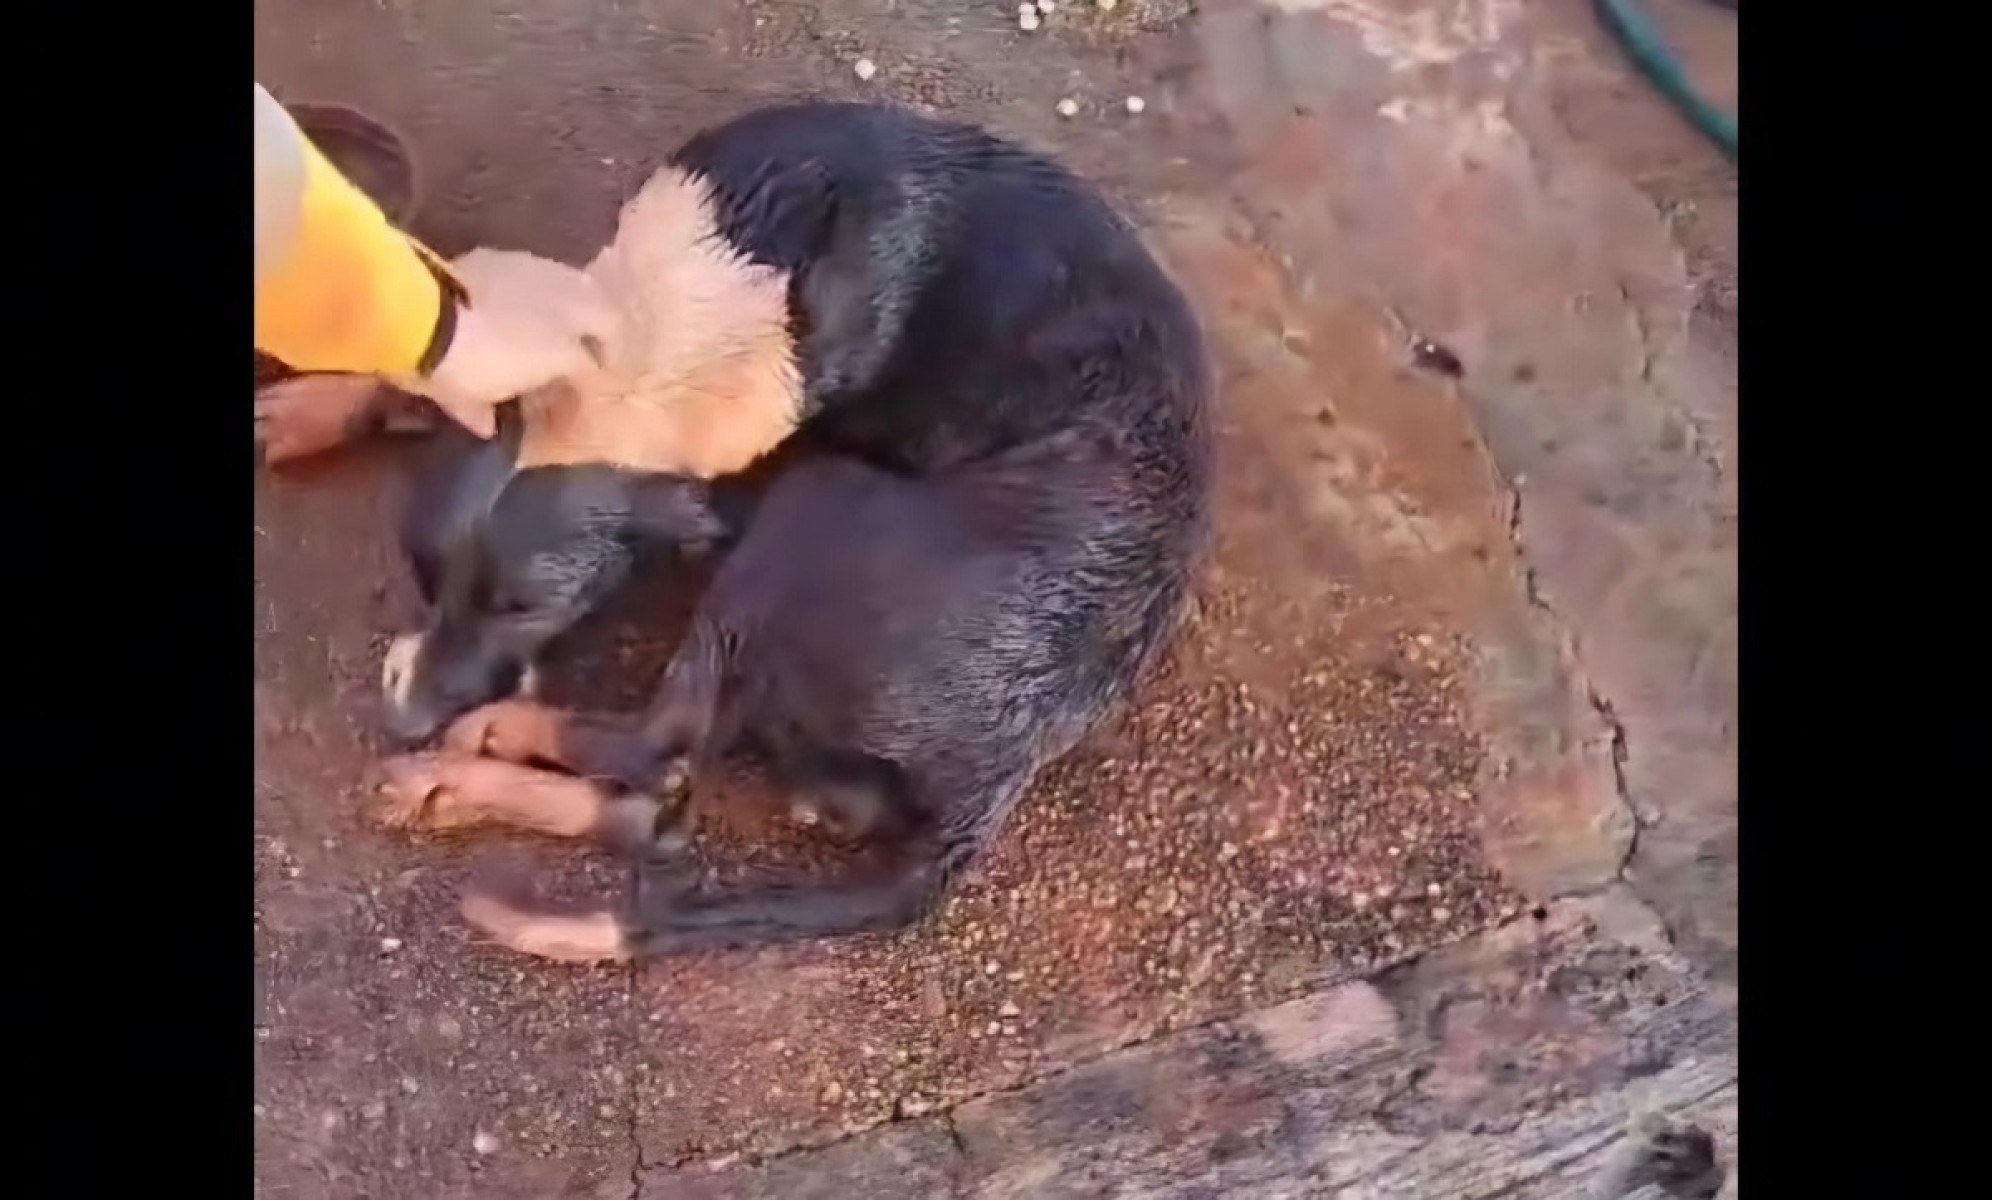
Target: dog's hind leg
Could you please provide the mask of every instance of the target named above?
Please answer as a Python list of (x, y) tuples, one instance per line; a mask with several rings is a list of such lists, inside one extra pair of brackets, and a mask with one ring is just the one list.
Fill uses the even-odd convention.
[(641, 889), (625, 924), (632, 952), (643, 955), (746, 946), (865, 932), (886, 932), (910, 926), (924, 919), (944, 897), (959, 874), (977, 859), (1030, 778), (1024, 771), (992, 786), (948, 798), (953, 817), (934, 830), (938, 845), (926, 859), (907, 863), (896, 875), (879, 882), (843, 883), (797, 877), (761, 882), (703, 894), (682, 888), (657, 887)]
[(584, 912), (555, 908), (486, 885), (467, 892), (460, 908), (465, 919), (493, 941), (527, 955), (572, 962), (621, 960), (636, 956), (767, 944), (813, 937), (897, 929), (913, 924), (931, 910), (941, 891), (941, 877), (933, 865), (920, 866), (885, 884), (845, 885), (798, 881), (764, 883), (750, 890), (702, 896), (653, 884), (641, 890), (633, 911), (620, 915), (608, 908)]
[(621, 914), (606, 908), (584, 913), (554, 909), (486, 887), (466, 894), (462, 910), (465, 918), (493, 940), (523, 953), (565, 961), (597, 961), (699, 950), (731, 948), (868, 932), (885, 932), (912, 926), (930, 913), (962, 871), (973, 862), (1029, 780), (1028, 771), (969, 797), (957, 809), (963, 820), (943, 828), (937, 855), (905, 865), (897, 875), (879, 882), (841, 883), (794, 876), (701, 893), (691, 886), (672, 886), (685, 875), (674, 870), (661, 883), (642, 873), (633, 905)]

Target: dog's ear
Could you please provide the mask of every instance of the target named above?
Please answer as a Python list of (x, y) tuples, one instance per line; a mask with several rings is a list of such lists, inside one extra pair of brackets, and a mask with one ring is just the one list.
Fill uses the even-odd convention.
[(707, 486), (695, 478), (675, 476), (655, 476), (643, 480), (635, 486), (632, 497), (631, 515), (639, 535), (648, 542), (667, 544), (690, 553), (702, 553), (730, 533), (711, 505)]

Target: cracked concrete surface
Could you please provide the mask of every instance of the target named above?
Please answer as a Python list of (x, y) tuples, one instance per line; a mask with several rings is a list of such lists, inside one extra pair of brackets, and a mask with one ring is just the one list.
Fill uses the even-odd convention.
[[(1623, 67), (1579, 0), (1126, 0), (1111, 13), (1071, 3), (1024, 36), (1009, 6), (905, 0), (501, 4), (480, 10), (258, 2), (258, 76), (286, 97), (351, 101), (405, 129), (421, 150), (428, 199), (417, 228), (445, 249), (488, 238), (572, 256), (591, 246), (662, 147), (717, 116), (796, 90), (881, 94), (982, 120), (1056, 150), (1110, 188), (1200, 306), (1223, 374), (1221, 548), (1196, 626), (1139, 713), (1095, 739), (1039, 788), (991, 864), (933, 928), (903, 938), (622, 969), (548, 972), (467, 944), (450, 911), (471, 845), (394, 843), (358, 825), (352, 804), (373, 746), (375, 660), (409, 603), (389, 543), (403, 450), (258, 483), (257, 1187), (283, 1197), (1208, 1194), (1585, 1197), (1635, 1109), (1688, 1115), (1735, 1160), (1735, 174)], [(1734, 18), (1688, 0), (1654, 0), (1657, 14), (1717, 102), (1734, 104)], [(667, 629), (612, 633), (625, 702), (668, 643)], [(613, 888), (603, 864), (561, 847), (530, 848), (559, 888)], [(1458, 377), (1420, 367), (1427, 341), (1458, 360)], [(866, 88), (849, 71), (859, 53), (881, 66)]]

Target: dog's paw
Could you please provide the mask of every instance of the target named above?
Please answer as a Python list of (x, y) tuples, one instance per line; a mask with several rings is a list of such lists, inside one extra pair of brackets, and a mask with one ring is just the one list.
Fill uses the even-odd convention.
[(466, 892), (459, 907), (463, 919), (488, 940), (513, 951), (552, 961), (582, 964), (624, 961), (630, 957), (629, 938), (613, 912), (605, 909), (588, 912), (561, 911), (532, 900), (529, 889), (516, 883), (497, 883), (487, 878)]
[(545, 758), (553, 714), (543, 706), (526, 700), (505, 700), (484, 706), (458, 719), (444, 734), (443, 744), (448, 749), (462, 754), (493, 758), (515, 763), (525, 763)]
[(439, 802), (447, 787), (441, 762), (435, 755), (417, 754), (391, 757), (380, 764), (378, 785), (367, 815), (374, 824), (387, 829), (410, 830), (430, 827), (434, 824)]
[(428, 813), (443, 785), (431, 755), (424, 753), (409, 753), (380, 762), (380, 778), (374, 787), (373, 801), (367, 810), (367, 817), (384, 829), (420, 829), (428, 819)]

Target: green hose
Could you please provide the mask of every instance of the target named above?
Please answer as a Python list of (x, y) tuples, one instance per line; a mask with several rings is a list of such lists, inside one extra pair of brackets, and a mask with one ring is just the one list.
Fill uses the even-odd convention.
[(1601, 19), (1647, 78), (1682, 112), (1697, 129), (1714, 142), (1733, 163), (1737, 158), (1737, 124), (1734, 117), (1715, 108), (1696, 92), (1675, 57), (1668, 50), (1656, 29), (1635, 0), (1594, 0)]

